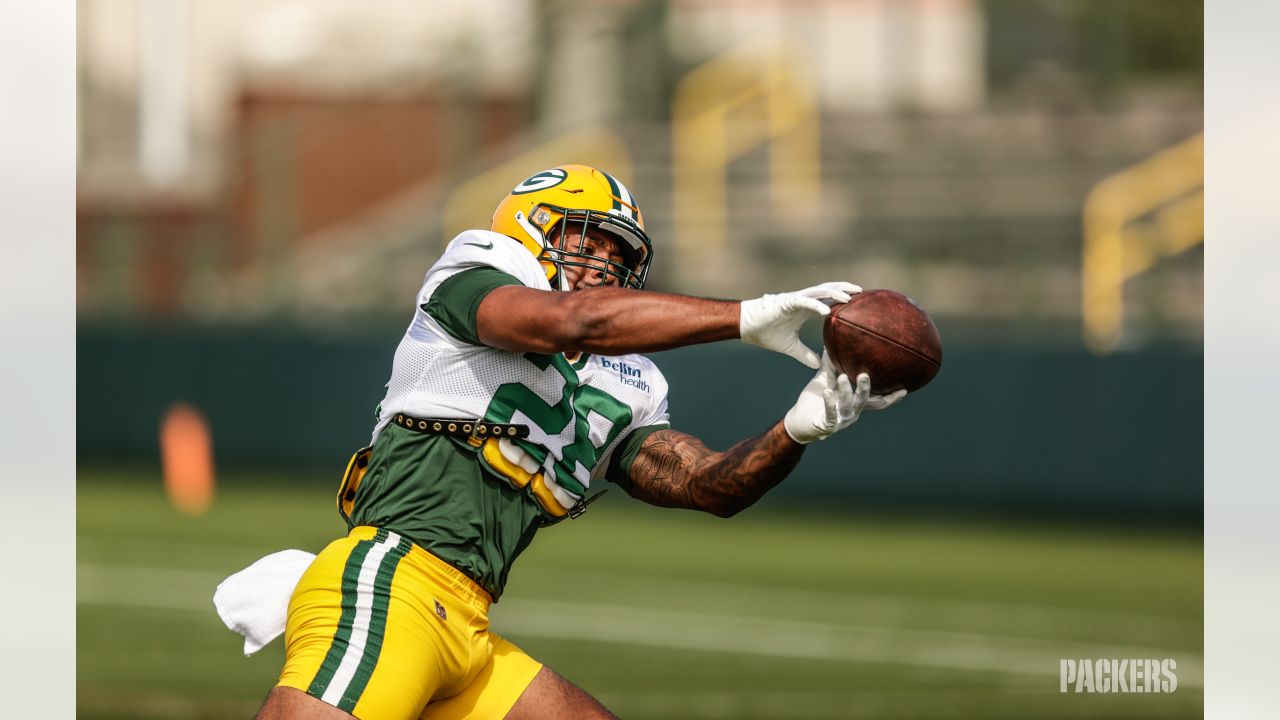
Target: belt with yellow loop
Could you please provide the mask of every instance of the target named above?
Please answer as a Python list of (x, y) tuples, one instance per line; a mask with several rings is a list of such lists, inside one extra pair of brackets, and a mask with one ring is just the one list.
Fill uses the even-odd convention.
[(392, 423), (409, 430), (425, 434), (444, 435), (466, 439), (471, 438), (485, 439), (490, 437), (515, 439), (524, 438), (530, 434), (527, 426), (520, 424), (499, 423), (480, 420), (440, 419), (442, 418), (420, 418), (398, 413), (391, 418)]

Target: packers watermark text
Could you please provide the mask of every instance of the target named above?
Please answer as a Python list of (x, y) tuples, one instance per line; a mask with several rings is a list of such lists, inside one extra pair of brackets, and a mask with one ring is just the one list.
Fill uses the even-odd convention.
[(1172, 693), (1177, 689), (1176, 662), (1173, 658), (1158, 659), (1138, 658), (1065, 658), (1060, 660), (1060, 693)]

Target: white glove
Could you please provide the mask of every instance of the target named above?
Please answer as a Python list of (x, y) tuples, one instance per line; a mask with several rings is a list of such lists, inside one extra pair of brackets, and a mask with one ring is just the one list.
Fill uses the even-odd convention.
[(787, 413), (784, 419), (784, 427), (789, 436), (798, 443), (805, 444), (824, 439), (856, 422), (863, 410), (883, 410), (899, 402), (908, 393), (904, 388), (886, 395), (870, 395), (870, 376), (866, 373), (858, 374), (856, 393), (847, 375), (841, 373), (824, 351), (819, 371), (803, 389), (796, 403)]
[(798, 291), (779, 294), (767, 294), (759, 299), (740, 302), (740, 336), (742, 341), (791, 356), (812, 369), (818, 369), (820, 365), (818, 356), (801, 342), (798, 334), (802, 325), (813, 316), (827, 316), (831, 308), (821, 300), (831, 300), (837, 304), (849, 302), (853, 293), (862, 292), (859, 286), (844, 282), (829, 282)]

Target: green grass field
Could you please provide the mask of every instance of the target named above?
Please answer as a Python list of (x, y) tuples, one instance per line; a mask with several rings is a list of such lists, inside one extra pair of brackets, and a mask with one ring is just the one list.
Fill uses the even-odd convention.
[[(492, 610), (493, 628), (585, 688), (624, 718), (1182, 718), (1202, 715), (1202, 549), (1199, 532), (1112, 529), (1025, 521), (931, 520), (773, 507), (769, 500), (731, 521), (641, 506), (614, 490), (581, 519), (544, 531), (513, 569), (506, 598)], [(224, 628), (210, 604), (219, 580), (267, 553), (290, 547), (315, 551), (344, 531), (331, 503), (331, 478), (279, 486), (264, 478), (239, 477), (224, 483), (212, 511), (194, 519), (169, 509), (157, 478), (82, 472), (78, 483), (77, 704), (82, 718), (251, 718), (283, 661), (280, 640), (249, 659), (241, 655), (241, 638)], [(1173, 657), (1178, 662), (1178, 691), (1160, 695), (1060, 694), (1059, 658)]]

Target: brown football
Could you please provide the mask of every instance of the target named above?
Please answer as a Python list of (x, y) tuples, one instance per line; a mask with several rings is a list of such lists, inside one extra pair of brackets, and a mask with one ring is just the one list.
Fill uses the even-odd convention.
[(833, 361), (853, 380), (861, 372), (869, 373), (873, 394), (884, 394), (904, 388), (912, 393), (929, 383), (939, 371), (942, 359), (942, 346), (938, 330), (924, 309), (914, 301), (899, 292), (881, 289), (855, 293), (849, 302), (834, 307), (824, 323), (823, 339)]

